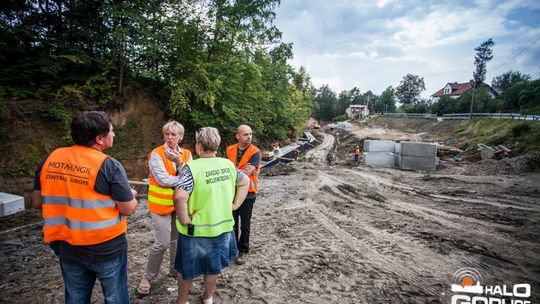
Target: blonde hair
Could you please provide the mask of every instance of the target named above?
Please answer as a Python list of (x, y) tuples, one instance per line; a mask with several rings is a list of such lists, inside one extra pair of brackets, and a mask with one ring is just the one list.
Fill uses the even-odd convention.
[(204, 152), (214, 152), (218, 150), (220, 143), (221, 139), (219, 133), (217, 129), (212, 127), (203, 127), (197, 131), (195, 137), (196, 143), (200, 144)]
[(175, 121), (169, 121), (164, 125), (162, 131), (164, 135), (168, 130), (172, 130), (179, 134), (181, 138), (183, 138), (185, 130), (184, 128), (179, 122)]

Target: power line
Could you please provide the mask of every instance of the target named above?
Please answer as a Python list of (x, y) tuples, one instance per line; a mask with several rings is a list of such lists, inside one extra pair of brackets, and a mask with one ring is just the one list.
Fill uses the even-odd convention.
[(513, 59), (524, 51), (535, 43), (540, 39), (540, 33), (536, 38), (532, 40), (529, 44), (519, 49), (513, 54), (505, 61), (501, 64), (492, 70), (495, 71), (497, 70), (508, 63)]

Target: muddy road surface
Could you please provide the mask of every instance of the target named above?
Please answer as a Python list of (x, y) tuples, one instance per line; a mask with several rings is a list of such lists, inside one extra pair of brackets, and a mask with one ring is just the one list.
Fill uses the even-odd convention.
[[(532, 295), (524, 299), (538, 304), (540, 300), (540, 179), (539, 174), (476, 176), (438, 173), (431, 174), (343, 164), (329, 165), (326, 160), (336, 149), (333, 135), (322, 133), (320, 145), (309, 152), (300, 161), (268, 168), (261, 181), (261, 193), (257, 199), (252, 222), (252, 247), (245, 265), (240, 266), (233, 264), (219, 278), (214, 303), (450, 303), (453, 275), (459, 268), (470, 267), (482, 274), (482, 285), (499, 285), (530, 284)], [(28, 211), (7, 220), (15, 223), (2, 224), (1, 245), (0, 303), (61, 303), (63, 299), (63, 285), (56, 257), (42, 241), (39, 217), (34, 211)], [(166, 267), (162, 265), (162, 274), (153, 285), (151, 295), (139, 299), (134, 291), (144, 270), (148, 249), (152, 242), (152, 230), (145, 199), (141, 197), (138, 211), (128, 221), (129, 259), (129, 281), (133, 303), (173, 303), (177, 293), (176, 279), (166, 276)], [(201, 282), (196, 279), (189, 303), (200, 303)], [(102, 303), (101, 291), (97, 285), (92, 301)]]

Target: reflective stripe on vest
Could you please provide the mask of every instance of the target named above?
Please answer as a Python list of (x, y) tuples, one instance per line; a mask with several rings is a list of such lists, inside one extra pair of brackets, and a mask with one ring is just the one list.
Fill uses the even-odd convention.
[[(250, 159), (255, 153), (260, 152), (260, 150), (252, 144), (249, 145), (246, 151), (245, 151), (238, 164), (236, 162), (237, 158), (238, 144), (235, 144), (227, 147), (226, 151), (228, 159), (231, 160), (236, 167), (241, 169), (248, 163)], [(258, 193), (258, 187), (259, 179), (258, 179), (260, 172), (260, 161), (262, 160), (262, 156), (263, 155), (259, 154), (260, 158), (259, 161), (259, 165), (251, 176), (249, 176), (250, 184), (248, 192)]]
[(194, 230), (192, 235), (188, 234), (188, 227), (181, 225), (179, 220), (176, 221), (176, 225), (180, 234), (187, 235), (198, 237), (215, 237), (227, 232), (233, 231), (234, 221), (232, 214), (232, 205), (235, 195), (237, 174), (236, 169), (232, 162), (224, 158), (218, 157), (211, 158), (200, 158), (193, 161), (188, 165), (193, 176), (194, 182), (194, 188), (188, 199), (188, 214), (196, 213), (192, 219), (192, 223)]
[(101, 229), (113, 226), (121, 222), (122, 220), (122, 216), (109, 220), (100, 221), (96, 222), (80, 221), (72, 221), (65, 217), (60, 217), (44, 218), (44, 226), (64, 225), (74, 230), (92, 230)]
[(44, 239), (46, 243), (59, 240), (65, 241), (73, 245), (92, 245), (102, 243), (114, 238), (125, 232), (127, 226), (125, 218), (121, 216), (115, 201), (109, 196), (98, 193), (94, 190), (96, 178), (103, 163), (108, 156), (101, 152), (91, 148), (79, 146), (56, 149), (44, 162), (40, 176), (41, 189), (44, 224)]
[[(174, 190), (169, 187), (161, 187), (150, 170), (150, 176), (148, 192), (148, 210), (153, 213), (163, 215), (172, 213), (174, 210), (173, 196)], [(172, 162), (165, 155), (166, 145), (161, 145), (152, 151), (159, 155), (169, 175), (176, 176), (176, 170)], [(186, 164), (189, 160), (191, 156), (191, 152), (186, 149), (180, 148), (181, 152), (180, 154), (182, 162)], [(151, 152), (148, 156), (148, 161), (150, 161)]]
[(41, 203), (46, 204), (69, 205), (74, 208), (98, 208), (115, 207), (116, 203), (113, 199), (101, 200), (90, 200), (72, 199), (67, 197), (55, 196), (48, 196), (43, 198)]

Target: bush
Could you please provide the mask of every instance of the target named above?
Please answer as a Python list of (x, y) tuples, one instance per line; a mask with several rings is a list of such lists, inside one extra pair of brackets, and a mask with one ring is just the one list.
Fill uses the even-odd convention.
[(525, 123), (521, 123), (512, 127), (511, 130), (513, 137), (520, 137), (525, 134), (530, 132), (531, 130), (531, 128), (529, 124)]
[(348, 119), (348, 116), (345, 114), (341, 114), (343, 115), (339, 115), (333, 118), (333, 121), (336, 122), (340, 121), (344, 121)]

